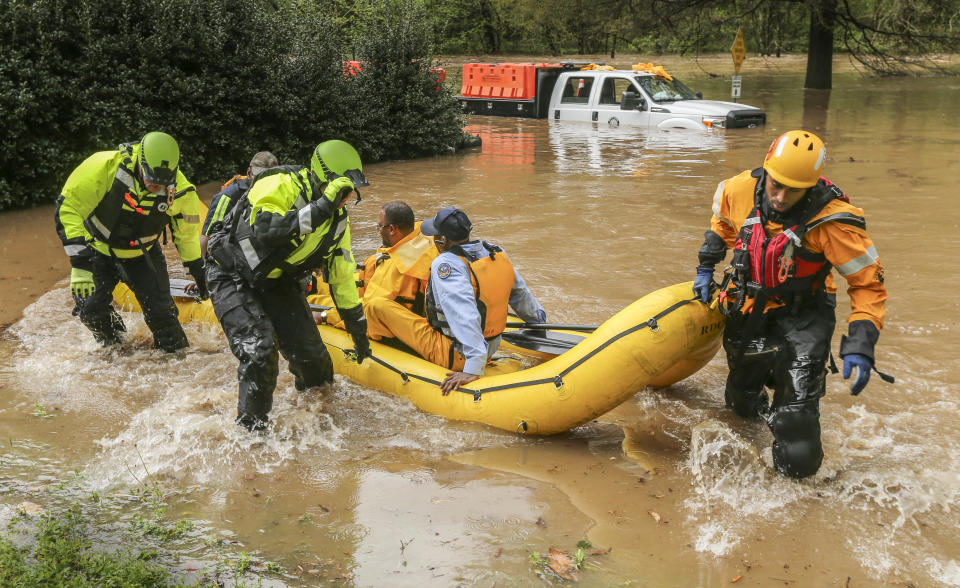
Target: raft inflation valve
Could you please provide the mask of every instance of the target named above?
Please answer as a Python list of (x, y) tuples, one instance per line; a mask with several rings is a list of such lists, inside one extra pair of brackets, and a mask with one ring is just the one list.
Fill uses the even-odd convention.
[(518, 433), (523, 434), (527, 433), (528, 429), (528, 425), (525, 421), (521, 421), (518, 425), (516, 431)]
[(660, 328), (656, 318), (650, 318), (646, 323), (652, 332), (656, 333), (660, 331)]
[(410, 379), (407, 373), (401, 371), (400, 376), (401, 380), (404, 386), (410, 382)]
[(554, 382), (556, 389), (560, 389), (563, 385), (563, 380), (561, 375), (559, 375), (554, 378)]

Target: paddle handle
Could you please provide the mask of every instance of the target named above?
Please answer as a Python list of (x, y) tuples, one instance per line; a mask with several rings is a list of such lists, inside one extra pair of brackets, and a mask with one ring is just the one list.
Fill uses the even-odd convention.
[(513, 328), (523, 328), (537, 330), (562, 330), (586, 332), (594, 332), (598, 327), (598, 325), (586, 325), (564, 324), (540, 323), (508, 322), (505, 326)]

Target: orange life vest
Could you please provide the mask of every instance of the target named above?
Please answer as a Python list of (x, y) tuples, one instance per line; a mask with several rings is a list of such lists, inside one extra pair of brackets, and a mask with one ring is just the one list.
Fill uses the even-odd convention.
[[(481, 241), (482, 245), (491, 255), (479, 258), (456, 245), (449, 250), (462, 259), (470, 272), (470, 277), (478, 310), (481, 318), (481, 326), (483, 337), (487, 339), (498, 336), (504, 331), (507, 321), (509, 300), (514, 282), (514, 268), (507, 256), (500, 247)], [(449, 325), (431, 296), (427, 296), (426, 302), (427, 318), (432, 328), (443, 331)]]

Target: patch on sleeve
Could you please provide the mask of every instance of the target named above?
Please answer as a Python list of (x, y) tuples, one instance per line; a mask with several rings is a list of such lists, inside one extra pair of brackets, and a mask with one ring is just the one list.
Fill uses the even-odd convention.
[(447, 279), (451, 275), (452, 269), (449, 263), (441, 263), (437, 269), (437, 273), (440, 279)]

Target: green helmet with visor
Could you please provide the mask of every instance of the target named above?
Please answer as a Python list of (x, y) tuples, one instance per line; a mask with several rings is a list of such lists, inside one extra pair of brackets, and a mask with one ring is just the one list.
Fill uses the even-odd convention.
[[(370, 186), (362, 170), (362, 163), (358, 153), (354, 147), (342, 140), (329, 140), (319, 144), (315, 149), (312, 156), (310, 166), (313, 171), (325, 181), (329, 182), (339, 177), (346, 176), (353, 182), (355, 188)], [(359, 202), (359, 190), (357, 193)]]
[(179, 162), (180, 152), (177, 142), (172, 136), (162, 132), (149, 132), (141, 139), (139, 161), (145, 182), (167, 186), (175, 184)]

